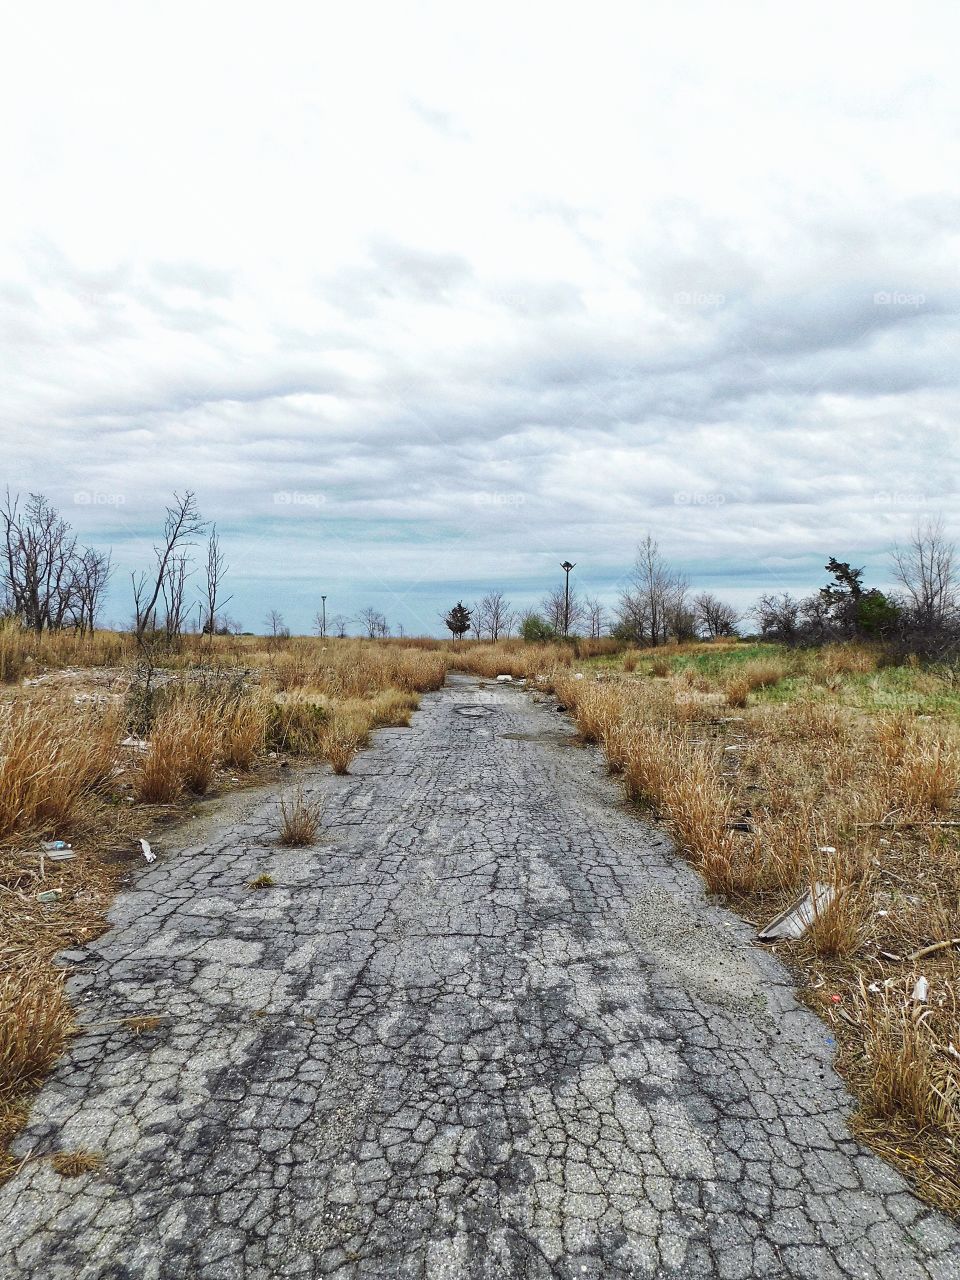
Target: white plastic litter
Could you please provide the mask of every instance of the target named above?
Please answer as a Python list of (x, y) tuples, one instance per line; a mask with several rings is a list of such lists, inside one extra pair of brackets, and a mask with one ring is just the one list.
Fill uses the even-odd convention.
[(148, 749), (148, 744), (146, 740), (136, 737), (131, 735), (122, 740), (120, 746), (143, 751)]
[(927, 1002), (929, 987), (928, 981), (924, 976), (920, 976), (915, 985), (911, 997), (911, 1001), (920, 1003)]
[(513, 681), (512, 675), (508, 674), (499, 674), (496, 678), (497, 682), (502, 683), (509, 683)]
[(156, 860), (156, 856), (153, 852), (149, 843), (146, 839), (140, 838), (139, 841), (144, 858), (149, 864)]
[(762, 941), (799, 938), (814, 922), (817, 916), (821, 912), (833, 901), (836, 892), (831, 885), (819, 882), (814, 885), (786, 910), (769, 923), (757, 936)]

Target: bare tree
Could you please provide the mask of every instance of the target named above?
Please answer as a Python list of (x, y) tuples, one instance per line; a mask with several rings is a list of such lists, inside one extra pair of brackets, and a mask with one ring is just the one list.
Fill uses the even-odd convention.
[(105, 593), (112, 571), (111, 556), (109, 552), (105, 554), (90, 548), (86, 548), (76, 563), (74, 577), (76, 602), (75, 607), (75, 623), (82, 633), (94, 633)]
[(28, 627), (37, 632), (61, 627), (69, 620), (76, 603), (76, 574), (78, 557), (75, 538), (69, 525), (42, 494), (31, 494), (21, 512), (18, 497), (12, 497), (8, 488), (0, 512), (4, 527), (4, 586), (14, 614)]
[(541, 609), (545, 620), (557, 635), (576, 634), (578, 626), (585, 616), (584, 605), (574, 589), (570, 589), (568, 610), (567, 599), (564, 587), (558, 587), (547, 593), (541, 603)]
[(492, 642), (497, 642), (507, 627), (510, 614), (510, 607), (502, 592), (498, 590), (488, 592), (483, 598), (478, 607), (481, 618), (482, 629), (486, 632)]
[(892, 573), (903, 588), (917, 625), (925, 632), (934, 633), (955, 620), (960, 604), (955, 556), (957, 547), (946, 536), (941, 518), (916, 525), (907, 547), (896, 546), (892, 556)]
[(753, 612), (759, 622), (761, 635), (767, 638), (780, 640), (786, 643), (795, 643), (801, 636), (802, 601), (785, 592), (779, 595), (768, 593), (761, 596), (754, 607)]
[(482, 604), (482, 602), (469, 606), (470, 618), (470, 632), (473, 639), (478, 641), (482, 639), (485, 625)]
[(161, 593), (164, 604), (164, 630), (166, 642), (170, 645), (182, 634), (187, 617), (188, 609), (185, 592), (187, 580), (191, 573), (186, 554), (180, 554), (169, 557), (161, 585)]
[(215, 524), (211, 529), (208, 540), (205, 582), (205, 598), (204, 602), (205, 618), (203, 629), (212, 636), (217, 633), (217, 629), (219, 612), (231, 601), (233, 595), (222, 598), (222, 589), (223, 579), (229, 568), (221, 548)]
[(273, 640), (278, 641), (288, 639), (291, 634), (285, 623), (282, 615), (277, 609), (271, 609), (265, 619), (265, 624), (269, 637)]
[(347, 633), (347, 629), (350, 619), (341, 613), (337, 613), (332, 620), (332, 624), (336, 632), (337, 637), (341, 639), (345, 638)]
[(590, 638), (599, 639), (602, 633), (604, 618), (604, 608), (599, 600), (586, 596), (583, 603), (585, 619), (589, 628)]
[(687, 583), (683, 576), (668, 566), (660, 552), (658, 543), (648, 534), (639, 546), (629, 585), (622, 591), (617, 611), (621, 630), (637, 641), (646, 640), (653, 645), (664, 643), (678, 626), (685, 627), (689, 612), (686, 608)]
[(367, 606), (359, 612), (359, 620), (366, 631), (367, 639), (386, 638), (390, 633), (390, 629), (385, 617), (382, 613), (371, 606)]
[[(184, 558), (186, 549), (206, 527), (198, 511), (194, 492), (187, 490), (182, 497), (175, 493), (173, 504), (167, 508), (162, 540), (154, 545), (155, 564), (153, 570), (132, 574), (135, 614), (134, 628), (138, 644), (142, 644), (147, 630), (155, 626), (157, 604), (166, 587), (166, 597), (176, 597), (179, 570), (171, 568), (171, 562), (177, 558)], [(166, 612), (170, 615), (170, 602)]]
[(696, 622), (706, 636), (712, 639), (736, 635), (740, 615), (736, 609), (710, 592), (700, 592), (692, 601), (693, 611)]

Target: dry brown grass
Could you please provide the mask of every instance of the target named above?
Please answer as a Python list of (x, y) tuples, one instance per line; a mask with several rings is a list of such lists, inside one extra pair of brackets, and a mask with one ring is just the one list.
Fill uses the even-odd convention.
[(893, 778), (894, 797), (907, 818), (922, 818), (930, 815), (945, 814), (950, 811), (960, 788), (960, 754), (954, 734), (914, 733), (906, 741), (903, 756)]
[(323, 739), (323, 754), (331, 765), (335, 774), (344, 775), (348, 773), (350, 764), (360, 747), (362, 740), (361, 732), (354, 725), (338, 721), (331, 725)]
[(72, 1018), (63, 996), (63, 976), (38, 964), (30, 970), (24, 969), (9, 973), (0, 985), (0, 1100), (9, 1101), (42, 1076), (59, 1054), (72, 1025)]
[(149, 804), (169, 803), (175, 801), (184, 789), (180, 752), (184, 736), (181, 717), (174, 711), (166, 713), (157, 719), (152, 728), (148, 749), (143, 758), (135, 783), (136, 798), (142, 803)]
[(728, 705), (739, 708), (747, 706), (749, 701), (749, 694), (759, 689), (772, 687), (780, 683), (789, 673), (789, 669), (784, 662), (773, 660), (755, 660), (743, 664), (726, 682), (725, 692)]
[(951, 993), (949, 1010), (911, 999), (919, 973), (914, 971), (888, 985), (873, 984), (873, 992), (861, 976), (856, 1003), (857, 1019), (861, 1033), (864, 1065), (871, 1081), (871, 1106), (876, 1115), (909, 1119), (920, 1129), (933, 1127), (960, 1141), (960, 1055), (946, 1051), (936, 1027), (938, 1021), (955, 1026), (957, 1021), (956, 997)]
[(491, 680), (502, 674), (508, 674), (516, 678), (529, 678), (571, 667), (575, 657), (574, 648), (568, 645), (541, 645), (510, 642), (496, 645), (464, 645), (455, 647), (449, 654), (451, 669), (466, 672)]
[(281, 797), (278, 808), (280, 823), (279, 843), (291, 847), (301, 847), (313, 844), (320, 828), (321, 812), (318, 804), (307, 799), (302, 789), (298, 788), (291, 796)]
[(135, 1015), (123, 1019), (123, 1025), (136, 1035), (158, 1029), (163, 1024), (163, 1018), (158, 1015)]
[(101, 1153), (81, 1148), (72, 1151), (58, 1152), (50, 1157), (50, 1163), (54, 1170), (62, 1177), (72, 1178), (97, 1171), (103, 1167), (104, 1159)]
[(19, 701), (0, 710), (0, 839), (20, 832), (58, 835), (66, 831), (84, 797), (108, 778), (114, 765), (118, 719), (114, 712), (88, 713), (50, 697)]
[(247, 887), (251, 889), (261, 889), (273, 887), (276, 883), (272, 875), (268, 873), (262, 873), (247, 882)]
[(244, 771), (251, 770), (265, 749), (270, 712), (265, 699), (255, 694), (247, 697), (237, 697), (227, 700), (222, 707), (219, 718), (219, 755), (226, 766)]

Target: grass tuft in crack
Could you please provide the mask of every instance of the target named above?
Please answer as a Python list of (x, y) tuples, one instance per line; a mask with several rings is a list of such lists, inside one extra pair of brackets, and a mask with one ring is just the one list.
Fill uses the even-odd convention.
[(81, 1148), (67, 1152), (60, 1152), (50, 1157), (50, 1162), (54, 1170), (62, 1177), (70, 1178), (97, 1171), (103, 1167), (104, 1161), (102, 1154)]
[(291, 796), (281, 797), (279, 804), (280, 829), (279, 840), (280, 844), (291, 847), (301, 847), (311, 845), (315, 841), (320, 825), (321, 811), (318, 803), (307, 799), (302, 789), (298, 788)]

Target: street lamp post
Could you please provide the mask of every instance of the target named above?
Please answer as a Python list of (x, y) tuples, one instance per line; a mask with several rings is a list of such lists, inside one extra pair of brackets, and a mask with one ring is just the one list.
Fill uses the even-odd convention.
[(570, 603), (569, 590), (569, 573), (576, 565), (566, 560), (560, 564), (565, 573), (564, 619), (563, 632), (564, 637), (567, 637), (569, 626)]
[(326, 638), (326, 595), (322, 595), (322, 610), (321, 629), (322, 637)]

